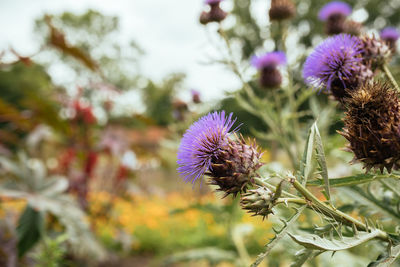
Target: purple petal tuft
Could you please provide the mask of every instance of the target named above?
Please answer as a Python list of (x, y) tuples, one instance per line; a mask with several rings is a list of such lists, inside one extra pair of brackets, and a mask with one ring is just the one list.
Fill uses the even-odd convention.
[(360, 56), (362, 51), (361, 46), (361, 41), (356, 37), (346, 34), (341, 34), (329, 38), (316, 47), (314, 51), (309, 55), (304, 64), (303, 71), (303, 77), (306, 83), (312, 86), (319, 87), (326, 86), (329, 90), (332, 80), (339, 78), (343, 83), (343, 80), (350, 77), (352, 70), (358, 67), (361, 63), (362, 58)]
[(268, 67), (277, 67), (278, 65), (282, 65), (286, 64), (287, 60), (286, 59), (285, 53), (280, 51), (275, 51), (277, 52), (270, 52), (258, 57), (257, 56), (253, 56), (251, 60), (251, 64), (258, 69), (262, 69)]
[(178, 152), (178, 172), (183, 176), (185, 181), (192, 181), (193, 183), (202, 176), (211, 167), (211, 160), (217, 156), (227, 143), (227, 137), (238, 129), (231, 129), (236, 120), (232, 118), (233, 114), (231, 112), (226, 118), (225, 111), (218, 112), (210, 113), (208, 115), (204, 116), (190, 126), (183, 136)]
[(321, 21), (326, 21), (330, 16), (335, 15), (340, 15), (347, 16), (351, 14), (352, 10), (351, 6), (348, 4), (344, 2), (338, 1), (332, 1), (322, 7), (320, 11), (318, 16)]
[(400, 38), (400, 34), (399, 32), (396, 28), (392, 27), (387, 27), (383, 29), (380, 34), (381, 39), (387, 41), (385, 40), (396, 41)]

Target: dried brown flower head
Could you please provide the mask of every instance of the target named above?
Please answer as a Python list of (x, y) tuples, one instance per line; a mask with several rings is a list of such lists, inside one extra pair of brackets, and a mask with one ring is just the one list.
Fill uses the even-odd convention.
[(296, 12), (296, 8), (294, 4), (291, 0), (272, 0), (271, 5), (271, 7), (269, 11), (269, 16), (271, 21), (279, 21), (288, 19), (293, 18)]
[(379, 168), (382, 173), (385, 167), (391, 173), (391, 169), (400, 167), (400, 116), (399, 93), (391, 88), (388, 84), (379, 82), (367, 83), (361, 86), (357, 90), (350, 92), (350, 96), (345, 103), (347, 111), (344, 120), (344, 127), (343, 131), (339, 133), (345, 137), (349, 142), (348, 149), (354, 153), (354, 157), (353, 161), (359, 161), (363, 163), (368, 172), (371, 168)]

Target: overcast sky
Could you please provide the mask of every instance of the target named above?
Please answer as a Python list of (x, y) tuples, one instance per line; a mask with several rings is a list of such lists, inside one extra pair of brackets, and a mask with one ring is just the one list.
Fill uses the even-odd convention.
[[(214, 47), (208, 43), (210, 33), (217, 29), (212, 25), (208, 30), (209, 34), (198, 22), (198, 17), (203, 5), (203, 0), (92, 0), (0, 0), (0, 20), (1, 24), (0, 31), (0, 49), (6, 49), (12, 46), (23, 55), (28, 55), (38, 49), (33, 33), (33, 21), (45, 13), (60, 13), (64, 11), (83, 13), (89, 8), (97, 10), (107, 15), (116, 15), (120, 18), (121, 30), (121, 38), (134, 39), (145, 50), (146, 54), (141, 63), (144, 74), (148, 77), (159, 80), (170, 72), (183, 72), (187, 74), (186, 84), (188, 88), (195, 88), (201, 91), (206, 100), (215, 100), (223, 96), (225, 91), (231, 91), (239, 87), (239, 82), (230, 72), (219, 65), (207, 65), (201, 64), (210, 56), (216, 56)], [(224, 4), (229, 7), (229, 2)]]

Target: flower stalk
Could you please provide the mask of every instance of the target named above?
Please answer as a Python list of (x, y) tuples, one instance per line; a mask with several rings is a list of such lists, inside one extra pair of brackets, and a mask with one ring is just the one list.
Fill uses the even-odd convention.
[(395, 88), (398, 92), (400, 92), (400, 88), (393, 76), (387, 65), (388, 64), (383, 64), (382, 66), (382, 70), (383, 70), (386, 76), (389, 80), (390, 82)]
[[(311, 207), (315, 210), (344, 224), (350, 226), (355, 226), (359, 230), (368, 232), (369, 230), (366, 224), (365, 224), (343, 212), (333, 207), (328, 205), (321, 201), (294, 178), (290, 177), (289, 181), (298, 192), (305, 197), (306, 204)], [(390, 242), (389, 236), (386, 232), (379, 230), (380, 232), (378, 236), (382, 240)], [(300, 200), (295, 200), (299, 203), (296, 204), (302, 204)]]

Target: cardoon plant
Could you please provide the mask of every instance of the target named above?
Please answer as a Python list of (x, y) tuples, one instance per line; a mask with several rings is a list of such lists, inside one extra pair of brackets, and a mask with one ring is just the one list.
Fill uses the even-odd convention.
[[(226, 47), (224, 57), (216, 61), (227, 65), (242, 83), (241, 89), (232, 94), (240, 108), (259, 119), (259, 123), (250, 126), (250, 133), (255, 135), (270, 153), (273, 163), (261, 164), (261, 154), (255, 142), (247, 142), (238, 135), (239, 128), (234, 128), (233, 114), (226, 116), (224, 112), (213, 112), (198, 120), (185, 133), (178, 151), (178, 170), (185, 180), (194, 182), (208, 175), (209, 184), (217, 186), (216, 190), (225, 192), (224, 196), (239, 196), (241, 208), (255, 216), (265, 219), (275, 215), (283, 224), (251, 266), (257, 266), (266, 258), (270, 261), (271, 251), (280, 248), (276, 244), (285, 241), (284, 237), (288, 236), (295, 242), (304, 247), (293, 258), (292, 266), (302, 266), (305, 262), (318, 266), (319, 254), (347, 250), (375, 239), (380, 252), (373, 250), (374, 255), (367, 253), (357, 256), (367, 260), (371, 266), (390, 266), (400, 255), (400, 232), (396, 227), (400, 222), (399, 198), (400, 162), (400, 90), (388, 67), (389, 59), (388, 38), (396, 36), (390, 33), (382, 34), (381, 39), (369, 37), (361, 33), (361, 24), (347, 19), (352, 11), (350, 6), (343, 2), (332, 2), (323, 7), (319, 14), (319, 19), (325, 21), (327, 34), (337, 34), (326, 39), (309, 54), (303, 65), (299, 62), (287, 64), (286, 55), (294, 59), (296, 54), (292, 56), (287, 37), (288, 22), (282, 22), (283, 17), (273, 18), (278, 13), (271, 15), (272, 9), (291, 1), (272, 1), (270, 13), (271, 25), (267, 33), (250, 28), (243, 20), (242, 12), (251, 16), (243, 6), (233, 8), (232, 15), (243, 29), (248, 29), (249, 33), (232, 28), (227, 31), (220, 25), (218, 33)], [(237, 252), (238, 263), (248, 267), (251, 261), (244, 245), (232, 230), (232, 239)], [(347, 151), (355, 155), (352, 163), (363, 163), (366, 173), (358, 166), (352, 168), (342, 152), (337, 151), (348, 142)], [(309, 87), (324, 89), (339, 101), (340, 105), (316, 95)], [(278, 51), (250, 58), (254, 51), (265, 49), (267, 45)], [(250, 64), (258, 70), (259, 83), (252, 82), (254, 78), (246, 71)], [(286, 68), (284, 84), (279, 69), (283, 64)], [(301, 214), (308, 219), (300, 224), (296, 224)], [(268, 35), (268, 43), (256, 38)], [(281, 90), (260, 90), (260, 88), (277, 88)], [(288, 253), (286, 245), (279, 253)], [(317, 214), (318, 222), (313, 221), (313, 214)], [(344, 127), (337, 123), (343, 117)], [(305, 58), (307, 49), (298, 58)], [(327, 139), (328, 146), (324, 147), (323, 139)], [(300, 81), (301, 69), (304, 82)]]

